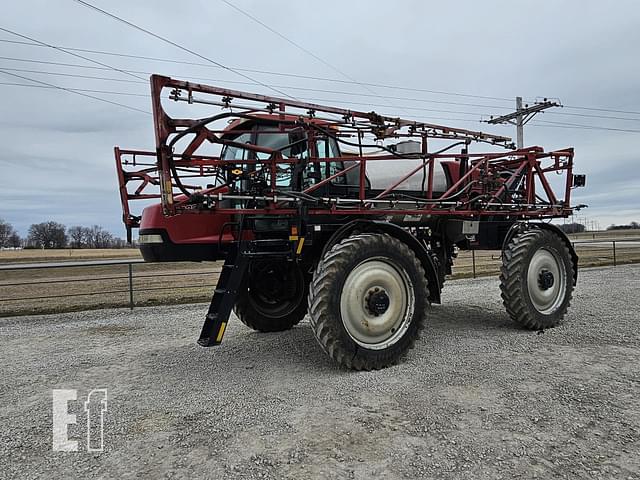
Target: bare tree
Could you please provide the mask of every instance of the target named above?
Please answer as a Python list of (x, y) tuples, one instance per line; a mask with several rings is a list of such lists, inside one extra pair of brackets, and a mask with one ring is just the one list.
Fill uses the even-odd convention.
[(113, 248), (114, 239), (113, 235), (98, 225), (94, 225), (91, 227), (81, 227), (85, 245), (89, 248)]
[(96, 233), (96, 242), (97, 248), (111, 248), (113, 241), (113, 235), (109, 232), (105, 230), (101, 229)]
[(91, 228), (87, 227), (81, 227), (81, 229), (83, 240), (83, 245), (87, 248), (93, 248), (93, 236)]
[(65, 226), (56, 222), (51, 221), (38, 224), (32, 224), (30, 227), (27, 241), (29, 245), (39, 248), (63, 248), (67, 245), (68, 239), (65, 230)]
[(640, 228), (640, 224), (634, 221), (629, 224), (625, 225), (618, 225), (612, 224), (605, 229), (609, 231), (614, 230), (625, 230), (636, 229)]
[(85, 240), (88, 248), (98, 248), (97, 244), (99, 243), (97, 238), (101, 229), (101, 227), (97, 225), (93, 225), (95, 226), (85, 228), (85, 233), (86, 237)]
[(584, 232), (586, 227), (582, 224), (578, 223), (569, 223), (567, 224), (558, 225), (558, 226), (562, 231), (568, 234), (572, 234)]
[(115, 237), (109, 232), (99, 225), (93, 225), (92, 227), (72, 226), (68, 228), (67, 233), (69, 241), (69, 245), (73, 248), (123, 248), (126, 243), (122, 239)]
[(10, 236), (8, 240), (8, 244), (7, 246), (15, 248), (21, 247), (22, 245), (22, 239), (17, 232), (14, 231)]
[(14, 229), (12, 225), (4, 220), (0, 219), (0, 247), (4, 247), (9, 246), (9, 239), (14, 232)]
[(67, 233), (69, 237), (70, 242), (70, 246), (74, 248), (81, 248), (86, 245), (86, 228), (79, 226), (73, 226), (68, 228)]
[(117, 237), (113, 237), (112, 241), (111, 248), (125, 248), (129, 247), (129, 245), (124, 239)]

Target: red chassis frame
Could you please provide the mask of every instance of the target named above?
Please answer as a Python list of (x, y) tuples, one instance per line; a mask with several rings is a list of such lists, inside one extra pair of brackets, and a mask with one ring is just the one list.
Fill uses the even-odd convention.
[[(355, 169), (359, 170), (358, 198), (321, 197), (305, 211), (310, 215), (327, 215), (354, 216), (417, 215), (474, 218), (485, 216), (516, 219), (533, 219), (567, 217), (573, 213), (570, 201), (573, 178), (573, 148), (547, 152), (539, 147), (488, 153), (468, 153), (468, 145), (481, 142), (512, 149), (511, 138), (380, 115), (225, 89), (153, 75), (151, 85), (156, 143), (156, 152), (116, 149), (115, 153), (124, 221), (128, 229), (139, 227), (139, 218), (131, 213), (128, 201), (140, 199), (160, 199), (165, 215), (174, 215), (186, 211), (206, 214), (297, 215), (300, 210), (294, 207), (316, 190)], [(296, 164), (300, 160), (283, 158), (281, 151), (255, 145), (237, 143), (223, 136), (228, 129), (211, 127), (216, 121), (247, 118), (271, 119), (281, 132), (299, 128), (304, 130), (311, 155), (307, 163), (354, 162), (346, 168), (301, 191), (279, 191), (276, 185), (276, 171)], [(229, 191), (230, 184), (220, 181), (206, 188), (181, 182), (190, 178), (221, 178), (221, 174), (228, 171), (230, 161), (197, 153), (205, 142), (236, 147), (247, 151), (249, 159), (231, 161), (238, 169), (247, 164), (268, 174), (270, 184), (260, 194)], [(407, 158), (422, 160), (421, 164), (398, 178), (395, 183), (382, 192), (366, 189), (366, 163), (373, 161), (391, 162)], [(162, 94), (165, 89), (172, 90), (168, 98), (174, 101), (222, 107), (225, 113), (201, 119), (171, 118), (162, 105)], [(413, 139), (421, 141), (421, 153), (406, 155), (389, 150), (388, 155), (368, 156), (362, 152), (367, 140)], [(310, 145), (316, 135), (328, 135), (359, 149), (360, 155), (325, 158), (317, 157)], [(433, 195), (434, 165), (439, 161), (465, 162), (467, 167), (443, 194)], [(423, 171), (426, 179), (424, 197), (406, 199), (398, 189), (401, 183)], [(427, 147), (428, 139), (448, 140), (465, 146), (461, 153), (429, 153)], [(555, 195), (547, 176), (551, 172), (564, 175), (564, 198)], [(246, 203), (238, 208), (223, 208), (219, 202), (228, 199)], [(269, 154), (268, 160), (257, 159), (256, 153)], [(186, 146), (178, 148), (177, 142), (190, 139)], [(130, 182), (138, 185), (130, 192)], [(536, 183), (543, 190), (537, 194)], [(152, 186), (156, 187), (154, 192), (147, 191)]]

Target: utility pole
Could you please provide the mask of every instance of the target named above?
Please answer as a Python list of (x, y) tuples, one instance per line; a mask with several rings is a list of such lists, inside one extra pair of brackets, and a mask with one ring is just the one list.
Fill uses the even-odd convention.
[(523, 115), (522, 113), (523, 107), (522, 97), (517, 96), (516, 99), (516, 109), (517, 117), (516, 115), (517, 145), (518, 150), (524, 148), (524, 141), (523, 136), (524, 132)]
[(516, 126), (516, 145), (518, 149), (522, 149), (524, 146), (524, 141), (523, 137), (524, 127), (536, 114), (549, 108), (561, 106), (560, 102), (555, 102), (545, 99), (541, 102), (536, 102), (533, 106), (525, 105), (523, 108), (523, 102), (522, 97), (517, 96), (516, 99), (516, 110), (509, 114), (497, 117), (490, 116), (492, 117), (485, 123), (494, 124), (501, 124), (508, 123)]

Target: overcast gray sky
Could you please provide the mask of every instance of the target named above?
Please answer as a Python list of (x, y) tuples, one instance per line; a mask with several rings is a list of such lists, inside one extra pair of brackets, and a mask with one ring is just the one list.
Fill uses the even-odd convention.
[[(590, 204), (584, 215), (605, 225), (640, 220), (640, 174), (637, 149), (640, 137), (640, 4), (636, 1), (603, 2), (594, 0), (478, 1), (435, 2), (402, 0), (390, 2), (326, 0), (322, 2), (231, 0), (234, 4), (289, 37), (353, 79), (363, 82), (503, 98), (558, 97), (566, 107), (540, 116), (525, 128), (525, 144), (549, 148), (576, 147), (576, 171), (586, 173), (588, 188), (575, 191), (575, 202)], [(51, 219), (70, 225), (99, 224), (122, 237), (123, 232), (112, 150), (113, 146), (154, 150), (151, 116), (58, 90), (4, 85), (0, 103), (0, 217), (9, 221), (24, 235), (30, 224)], [(344, 76), (218, 0), (152, 1), (90, 0), (94, 4), (228, 66), (347, 80)], [(0, 27), (55, 45), (204, 63), (197, 58), (69, 0), (26, 0), (4, 3)], [(252, 73), (253, 77), (296, 96), (359, 109), (406, 116), (408, 111), (420, 119), (515, 136), (514, 127), (479, 124), (480, 117), (510, 111), (514, 102), (370, 87), (378, 95), (412, 98), (407, 100), (366, 97), (372, 92), (358, 85)], [(96, 66), (50, 48), (0, 42), (0, 70), (62, 86), (142, 95), (99, 94), (103, 98), (150, 111), (147, 83), (118, 72), (23, 61), (29, 60)], [(194, 66), (94, 54), (81, 54), (122, 69), (154, 73), (269, 94), (265, 87), (237, 84), (246, 80), (214, 66)], [(1, 83), (32, 83), (0, 72)], [(306, 92), (293, 87), (324, 89), (350, 94)], [(0, 32), (0, 40), (25, 41), (9, 33)], [(114, 80), (81, 79), (67, 75), (101, 76)], [(564, 128), (556, 123), (590, 126), (599, 128)], [(572, 107), (598, 108), (639, 113), (586, 110)]]

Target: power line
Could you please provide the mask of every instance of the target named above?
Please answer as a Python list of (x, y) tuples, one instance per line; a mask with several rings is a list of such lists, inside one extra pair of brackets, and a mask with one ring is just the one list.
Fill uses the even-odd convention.
[[(559, 124), (557, 125), (543, 124), (532, 122), (528, 125), (531, 127), (538, 128), (548, 128), (555, 129), (559, 128), (564, 129), (580, 130), (607, 131), (611, 128), (603, 127), (599, 127), (595, 126), (593, 127), (573, 126), (570, 124)], [(620, 129), (616, 131), (627, 133), (639, 133), (640, 131), (634, 130)]]
[[(145, 94), (124, 92), (104, 90), (83, 89), (73, 88), (66, 88), (66, 90), (76, 92), (86, 92), (106, 94), (129, 96), (145, 97), (149, 98), (151, 94)], [(54, 86), (25, 84), (8, 82), (0, 82), (0, 85), (7, 86), (13, 86), (33, 88), (52, 89), (57, 89), (58, 87)], [(426, 120), (427, 119), (433, 120), (435, 119), (478, 123), (477, 120), (464, 119), (460, 118), (442, 117), (422, 117)], [(304, 99), (311, 101), (316, 100), (321, 101), (317, 99)], [(351, 102), (347, 102), (347, 104), (351, 104)]]
[[(25, 73), (32, 73), (48, 75), (61, 76), (73, 78), (98, 80), (105, 81), (112, 81), (139, 84), (144, 84), (147, 82), (139, 82), (131, 80), (120, 79), (116, 79), (108, 77), (85, 75), (63, 73), (37, 70), (23, 69), (19, 69), (4, 67), (0, 67), (7, 71), (11, 71)], [(404, 106), (400, 108), (405, 108), (409, 110), (445, 113), (451, 113), (469, 115), (489, 115), (485, 113), (473, 112), (468, 112), (451, 110), (431, 109), (428, 108)], [(367, 102), (348, 101), (348, 104), (375, 107), (386, 107), (389, 105), (378, 104)], [(322, 102), (329, 104), (342, 101), (341, 100), (331, 99), (305, 98), (303, 100)], [(230, 83), (240, 83), (238, 82), (220, 80), (215, 81)], [(337, 93), (330, 91), (316, 90), (320, 92), (331, 93)], [(248, 82), (239, 82), (243, 84)], [(79, 91), (84, 89), (75, 89)]]
[[(150, 94), (135, 93), (123, 92), (104, 90), (86, 89), (74, 88), (67, 88), (70, 90), (81, 92), (97, 93), (104, 94), (108, 94), (124, 96), (129, 96), (144, 97), (149, 98)], [(0, 85), (4, 86), (8, 86), (31, 87), (35, 88), (52, 89), (54, 90), (58, 88), (53, 86), (37, 85), (20, 83), (4, 82), (0, 82)]]
[(123, 79), (119, 79), (108, 77), (95, 76), (87, 75), (76, 74), (72, 74), (57, 72), (44, 71), (40, 70), (22, 69), (5, 67), (1, 67), (5, 70), (18, 72), (29, 73), (44, 74), (49, 75), (83, 79), (89, 79), (109, 81), (124, 83), (143, 84), (148, 85), (148, 82)]
[[(318, 98), (304, 98), (305, 101), (322, 102), (328, 104), (335, 102), (345, 102), (352, 105), (361, 105), (373, 107), (388, 107), (388, 105), (370, 103), (368, 102), (359, 102), (348, 100), (322, 99)], [(470, 112), (447, 110), (431, 109), (419, 107), (412, 107), (404, 106), (400, 107), (396, 106), (396, 108), (402, 108), (410, 110), (421, 111), (435, 112), (442, 113), (449, 113), (480, 116), (483, 115), (487, 115), (486, 113), (474, 112)]]
[[(73, 78), (98, 80), (103, 81), (114, 81), (123, 83), (146, 84), (146, 82), (139, 82), (131, 80), (120, 79), (116, 79), (109, 77), (86, 75), (74, 74), (37, 70), (0, 67), (9, 71), (13, 71), (25, 73), (32, 73), (48, 75), (61, 76)], [(487, 116), (488, 113), (451, 110), (434, 109), (419, 107), (401, 106), (392, 106), (390, 107), (403, 108), (408, 110), (444, 113), (449, 113), (478, 116), (483, 115)], [(374, 107), (389, 107), (389, 105), (366, 102), (348, 101), (349, 104), (356, 105)], [(349, 92), (339, 92), (328, 90), (300, 88), (302, 90), (314, 92), (349, 95)], [(341, 100), (332, 99), (304, 98), (303, 100), (321, 102), (328, 104), (343, 101)], [(249, 84), (251, 82), (243, 82), (223, 80), (219, 80), (208, 79), (216, 82)], [(388, 97), (405, 100), (415, 100), (420, 101), (420, 99), (410, 99), (402, 97)], [(98, 67), (88, 67), (92, 69)], [(147, 72), (138, 72), (142, 74)], [(196, 79), (199, 77), (191, 77)], [(481, 107), (481, 104), (476, 106)], [(290, 87), (295, 89), (296, 87)]]
[(4, 73), (4, 74), (25, 80), (43, 85), (48, 87), (57, 89), (89, 98), (114, 105), (131, 110), (151, 115), (151, 113), (147, 111), (133, 107), (117, 102), (98, 97), (87, 93), (45, 82), (17, 74), (13, 73), (0, 69), (0, 73)]
[[(496, 105), (484, 105), (461, 102), (450, 102), (407, 97), (400, 97), (380, 95), (371, 95), (342, 91), (292, 86), (273, 85), (278, 88), (331, 94), (357, 96), (364, 96), (376, 98), (384, 98), (425, 103), (449, 104), (461, 106), (467, 106), (480, 108), (503, 109), (507, 108)], [(0, 56), (0, 60), (6, 60), (18, 62), (29, 63), (95, 70), (113, 70), (108, 67), (49, 61)], [(148, 83), (107, 77), (85, 76), (74, 74), (67, 74), (56, 72), (16, 69), (3, 67), (7, 70), (63, 76), (102, 80), (128, 83)], [(632, 118), (615, 116), (559, 112), (544, 112), (548, 114), (586, 118), (592, 118), (636, 122), (640, 122), (640, 118)], [(195, 76), (190, 76), (192, 79), (243, 85), (256, 85), (256, 82), (242, 81), (235, 81)], [(151, 72), (123, 69), (123, 71), (133, 73), (151, 75)], [(430, 110), (454, 113), (472, 114), (470, 112), (461, 112), (442, 110)], [(381, 106), (376, 104), (361, 103), (362, 105)], [(402, 109), (417, 109), (413, 107), (403, 106)]]
[[(99, 80), (141, 84), (146, 84), (146, 82), (104, 77), (35, 70), (6, 68), (8, 67), (1, 67), (3, 72), (10, 75), (10, 71), (25, 73), (31, 73), (62, 76), (74, 78)], [(601, 126), (539, 120), (536, 126), (545, 126), (539, 123), (544, 123), (555, 126), (560, 126), (565, 128), (603, 130), (624, 132), (631, 133), (640, 133), (640, 130), (618, 128)], [(101, 90), (83, 89), (53, 86), (50, 88), (59, 88), (67, 91), (99, 93), (120, 95), (139, 96), (144, 96), (149, 97), (149, 95)], [(376, 107), (386, 107), (386, 105), (376, 104), (368, 102), (344, 101), (332, 99), (306, 98), (302, 98), (302, 100), (328, 103), (346, 103), (352, 105), (362, 105)], [(449, 113), (467, 115), (487, 115), (486, 113), (450, 110), (434, 109), (404, 106), (407, 110), (424, 111), (438, 113)], [(476, 121), (468, 119), (460, 119), (436, 117), (429, 117), (431, 120), (436, 119), (462, 121)], [(317, 91), (328, 93), (349, 93), (347, 92), (339, 92), (316, 89), (308, 89), (306, 90)], [(215, 81), (231, 83), (249, 83), (244, 82), (220, 80)], [(13, 75), (22, 78), (26, 78), (19, 75)], [(410, 100), (402, 97), (397, 97), (401, 99)], [(6, 84), (17, 86), (19, 84)], [(99, 68), (97, 67), (86, 67), (89, 68)]]
[[(66, 88), (41, 82), (45, 85), (38, 85), (24, 84), (5, 82), (0, 82), (0, 85), (9, 86), (27, 87), (31, 88), (60, 89), (74, 93), (81, 92), (108, 94), (125, 96), (150, 97), (149, 94), (134, 93), (104, 90), (81, 89), (75, 88)], [(624, 129), (614, 129), (606, 127), (575, 124), (559, 122), (548, 122), (540, 120), (531, 122), (529, 126), (540, 128), (561, 128), (570, 129), (611, 130), (629, 133), (640, 133), (640, 130)], [(433, 120), (457, 121), (471, 123), (480, 123), (479, 120), (460, 118), (430, 116), (428, 117), (415, 117), (416, 120), (422, 120), (426, 121)], [(126, 108), (137, 110), (138, 109), (97, 97), (90, 96), (88, 97), (125, 107)], [(434, 110), (436, 112), (453, 113), (472, 114), (466, 112), (440, 111)], [(302, 100), (315, 101), (327, 101), (320, 99), (307, 98)], [(32, 81), (37, 81), (29, 78), (16, 75), (12, 75), (14, 76)], [(347, 100), (344, 104), (354, 104)], [(149, 112), (138, 110), (148, 114)], [(547, 123), (544, 125), (539, 122)], [(3, 72), (11, 75), (8, 72)]]
[[(244, 72), (303, 79), (346, 84), (352, 84), (356, 83), (374, 87), (406, 91), (419, 92), (439, 95), (463, 97), (511, 102), (512, 98), (478, 95), (401, 86), (367, 82), (356, 82), (326, 77), (314, 76), (283, 72), (276, 72), (265, 70), (236, 67), (226, 67), (233, 71)], [(226, 68), (215, 65), (147, 56), (127, 54), (123, 53), (73, 47), (62, 47), (50, 45), (43, 45), (33, 42), (28, 42), (5, 39), (0, 39), (0, 42), (41, 47), (48, 46), (66, 51), (72, 51), (119, 57), (177, 64), (215, 68)], [(633, 115), (640, 115), (640, 111), (635, 111), (571, 105), (562, 105), (566, 109), (570, 109), (617, 113)], [(581, 116), (583, 115), (561, 112), (547, 112), (554, 115)], [(627, 120), (627, 119), (611, 117), (611, 119)], [(594, 114), (593, 118), (601, 118)], [(261, 85), (263, 83), (255, 82)]]
[(610, 119), (614, 120), (629, 121), (636, 121), (636, 122), (640, 121), (640, 118), (633, 118), (613, 116), (604, 115), (584, 114), (575, 113), (555, 112), (546, 112), (544, 113), (555, 115), (567, 116), (589, 118)]
[(634, 129), (625, 129), (609, 127), (595, 126), (580, 124), (568, 123), (551, 121), (539, 120), (536, 122), (554, 125), (570, 127), (586, 129), (592, 129), (614, 131), (623, 132), (640, 133), (640, 130)]
[(221, 68), (234, 73), (244, 78), (255, 82), (278, 93), (287, 97), (294, 98), (280, 90), (253, 78), (233, 68), (224, 65), (212, 59), (194, 51), (140, 26), (124, 19), (116, 15), (99, 8), (83, 0), (73, 0), (77, 3), (98, 12), (124, 24), (182, 50), (206, 61)]
[(291, 39), (244, 10), (227, 0), (219, 0), (248, 18), (257, 23), (269, 31), (318, 61), (332, 70), (356, 84), (362, 85), (360, 82), (351, 77), (347, 74), (300, 44)]
[(358, 85), (371, 94), (376, 94), (376, 92), (366, 85), (360, 82), (332, 64), (306, 48), (297, 42), (291, 39), (277, 30), (271, 27), (246, 11), (227, 0), (220, 0), (224, 3), (235, 10), (263, 27), (295, 47), (318, 61), (343, 77)]
[(145, 80), (144, 78), (138, 76), (112, 66), (73, 52), (63, 48), (49, 44), (47, 43), (33, 38), (10, 30), (5, 28), (0, 27), (0, 30), (13, 35), (30, 41), (46, 47), (51, 48), (95, 64), (97, 64), (110, 69), (138, 79)]
[[(291, 86), (276, 86), (279, 88), (283, 88), (310, 92), (325, 93), (340, 95), (357, 96), (426, 103), (443, 104), (448, 105), (465, 106), (490, 109), (505, 108), (497, 105), (471, 104), (471, 103), (430, 100), (418, 98), (402, 97), (357, 93), (342, 91)], [(84, 75), (45, 71), (32, 70), (3, 67), (9, 70), (64, 76), (75, 77), (89, 79), (108, 80), (125, 83), (148, 83), (121, 79), (116, 79), (108, 77), (88, 76)], [(0, 57), (0, 59), (4, 59), (51, 65), (79, 68), (98, 70), (108, 70), (97, 67), (74, 64), (67, 64), (60, 62), (43, 62), (31, 60), (16, 59), (11, 57)], [(220, 79), (214, 79), (205, 77), (191, 76), (191, 79), (234, 84), (249, 85), (257, 85), (253, 82), (236, 81)], [(410, 109), (413, 107), (399, 106), (395, 105), (383, 105), (387, 107), (405, 108)], [(134, 70), (127, 70), (132, 72), (151, 75), (151, 72), (147, 72)]]
[[(599, 126), (593, 126), (578, 124), (559, 122), (536, 120), (529, 123), (528, 126), (539, 128), (552, 128), (575, 129), (583, 129), (601, 131), (616, 131), (626, 133), (640, 133), (640, 130), (630, 129), (622, 129)], [(445, 120), (472, 122), (481, 122), (477, 120), (456, 118), (448, 118)], [(416, 117), (415, 120), (421, 120), (428, 121), (430, 117)]]
[(627, 114), (640, 115), (640, 111), (631, 111), (611, 109), (600, 108), (594, 107), (574, 106), (568, 105), (564, 105), (565, 108), (568, 108), (582, 110), (597, 111), (617, 113)]
[[(67, 50), (78, 51), (100, 55), (112, 56), (161, 62), (203, 67), (212, 68), (222, 68), (215, 65), (193, 62), (138, 55), (134, 55), (117, 52), (110, 52), (98, 50), (86, 49), (71, 47), (60, 47)], [(385, 84), (362, 82), (358, 84), (374, 87), (390, 89), (426, 93), (440, 95), (504, 101), (512, 102), (512, 99), (501, 97), (486, 96), (417, 88), (390, 85)], [(276, 72), (265, 70), (234, 67), (234, 70), (253, 73), (310, 80), (321, 81), (345, 84), (354, 84), (354, 81), (324, 77), (282, 72)], [(33, 46), (43, 46), (37, 44), (4, 39), (0, 39), (0, 42)]]
[[(209, 64), (147, 56), (72, 47), (58, 47), (51, 45), (52, 48), (111, 56), (183, 65), (197, 66), (211, 68), (220, 68)], [(501, 101), (511, 101), (507, 98), (459, 93), (372, 83), (361, 83), (364, 85), (406, 91), (461, 97), (496, 100)], [(270, 71), (235, 67), (236, 70), (269, 75), (346, 84), (351, 84), (354, 82), (331, 78)], [(561, 112), (546, 112), (551, 115), (584, 117), (585, 118), (597, 118), (626, 121), (640, 121), (640, 119), (604, 115)], [(633, 111), (580, 106), (564, 105), (564, 109), (570, 109), (640, 115), (640, 111)], [(93, 69), (100, 69), (93, 66), (7, 57), (0, 58), (8, 60)], [(398, 97), (398, 99), (405, 99), (411, 101), (419, 101), (427, 103), (438, 103), (468, 106), (475, 106), (471, 104), (458, 102), (448, 102), (432, 100)], [(11, 40), (7, 39), (0, 39), (0, 42), (39, 47), (47, 47), (37, 43)], [(230, 83), (253, 85), (260, 85), (256, 82), (236, 82), (226, 81)], [(482, 107), (507, 109), (506, 106), (483, 105)], [(278, 88), (287, 88), (303, 90), (303, 87), (282, 86)], [(336, 93), (354, 95), (363, 95), (353, 92), (334, 92)], [(328, 90), (308, 89), (312, 91), (333, 92)], [(149, 73), (130, 70), (122, 70), (133, 73)], [(113, 70), (110, 66), (104, 69)]]
[[(6, 70), (81, 78), (120, 82), (141, 83), (146, 83), (145, 79), (136, 75), (136, 73), (147, 73), (120, 69), (112, 66), (69, 51), (71, 49), (52, 45), (1, 27), (0, 30), (26, 39), (32, 42), (13, 42), (52, 48), (77, 57), (95, 64), (100, 65), (101, 69), (117, 71), (141, 80), (143, 82), (136, 82), (106, 77), (100, 77), (20, 69), (4, 68), (3, 73), (71, 92), (78, 93), (89, 89), (71, 89), (42, 82), (18, 75), (10, 73)], [(483, 108), (505, 108), (500, 106), (472, 104), (460, 102), (451, 102), (369, 94), (361, 94), (346, 92), (298, 87), (276, 87), (259, 82), (248, 76), (239, 74), (252, 82), (249, 84), (257, 84), (265, 86), (284, 95), (290, 96), (276, 88), (289, 88), (302, 90), (344, 95), (353, 95), (397, 100), (459, 105)], [(77, 2), (94, 9), (124, 23), (178, 47), (207, 60), (220, 67), (238, 73), (233, 70), (205, 57), (116, 16), (91, 5), (81, 0), (74, 0)], [(640, 132), (640, 130), (636, 130), (556, 122), (542, 121), (541, 122), (565, 127), (594, 129), (627, 132)], [(84, 65), (65, 64), (60, 62), (49, 62), (2, 57), (11, 60), (39, 63), (54, 64), (63, 66), (98, 69), (98, 67), (92, 67)], [(474, 115), (479, 113), (428, 109), (416, 107), (401, 107), (406, 109)], [(585, 107), (568, 107), (586, 110), (609, 111), (632, 114), (636, 112)], [(595, 118), (605, 118), (629, 121), (640, 120), (618, 117), (613, 117), (594, 115)], [(384, 106), (361, 102), (347, 102), (353, 104), (377, 106)], [(148, 112), (121, 104), (116, 104), (123, 107), (146, 113)], [(111, 103), (116, 103), (96, 97), (85, 95), (89, 97)], [(591, 117), (585, 114), (565, 114), (577, 116)], [(320, 100), (318, 101), (335, 102), (335, 100)], [(345, 83), (360, 83), (354, 80)], [(225, 0), (221, 0), (231, 6), (236, 8)], [(225, 81), (229, 83), (250, 83)], [(304, 48), (290, 41), (295, 45), (304, 50)], [(119, 56), (130, 56), (123, 54), (115, 54)], [(265, 28), (273, 29), (265, 25)], [(275, 31), (280, 36), (285, 37)]]

